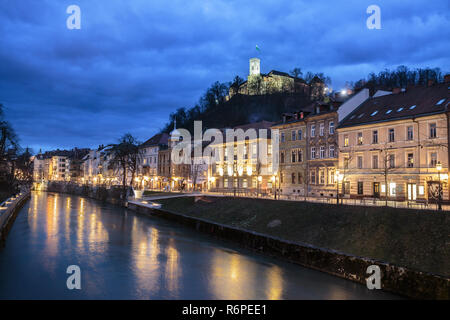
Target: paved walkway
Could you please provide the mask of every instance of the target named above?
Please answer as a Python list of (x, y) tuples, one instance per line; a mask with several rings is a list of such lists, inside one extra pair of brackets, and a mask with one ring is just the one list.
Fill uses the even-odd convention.
[[(237, 194), (236, 197), (249, 198), (256, 198), (274, 200), (303, 201), (318, 203), (336, 204), (336, 198), (326, 197), (307, 197), (298, 195), (294, 196), (287, 196), (283, 195), (278, 199), (274, 199), (274, 195), (268, 196), (259, 196), (259, 197), (248, 195), (241, 195)], [(142, 200), (134, 199), (132, 200), (141, 203), (144, 201), (155, 201), (163, 199), (183, 197), (202, 196), (202, 195), (220, 197), (233, 197), (233, 193), (229, 194), (224, 194), (216, 192), (197, 192), (176, 194), (172, 191), (170, 195), (165, 195), (145, 196)], [(387, 206), (397, 208), (404, 208), (428, 210), (437, 210), (437, 203), (432, 203), (427, 204), (423, 203), (419, 203), (412, 201), (388, 201)], [(360, 199), (340, 198), (339, 200), (341, 204), (363, 206), (385, 206), (386, 204), (384, 200), (370, 198)], [(450, 205), (446, 205), (442, 204), (442, 211), (450, 211)], [(160, 192), (164, 194), (164, 191)]]

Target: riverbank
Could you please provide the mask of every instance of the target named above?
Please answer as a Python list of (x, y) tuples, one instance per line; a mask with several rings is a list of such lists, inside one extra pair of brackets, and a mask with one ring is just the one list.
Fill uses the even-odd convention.
[(218, 223), (249, 230), (292, 241), (307, 243), (312, 245), (388, 262), (418, 270), (450, 277), (450, 248), (448, 243), (450, 231), (450, 214), (432, 211), (371, 207), (340, 206), (314, 203), (226, 197), (202, 197), (200, 201), (195, 201), (195, 197), (185, 198), (160, 199), (161, 209), (210, 220)]
[[(368, 208), (342, 207), (326, 206), (319, 204), (253, 199), (242, 199), (217, 197), (165, 198), (158, 201), (163, 205), (162, 209), (151, 209), (134, 202), (129, 203), (130, 208), (142, 213), (160, 216), (195, 228), (223, 239), (228, 239), (247, 247), (269, 255), (278, 256), (296, 263), (354, 281), (365, 284), (367, 276), (366, 271), (368, 266), (375, 264), (381, 268), (383, 289), (413, 298), (438, 299), (449, 299), (450, 279), (447, 275), (448, 249), (444, 247), (442, 251), (436, 245), (431, 248), (436, 254), (443, 253), (442, 257), (437, 257), (438, 264), (444, 275), (419, 270), (405, 265), (395, 264), (388, 260), (372, 258), (368, 255), (362, 255), (334, 249), (335, 244), (329, 247), (318, 246), (314, 244), (287, 239), (295, 236), (316, 234), (315, 239), (333, 239), (338, 244), (342, 243), (339, 238), (346, 240), (343, 242), (358, 248), (358, 244), (349, 244), (358, 239), (369, 238), (360, 247), (366, 244), (368, 250), (394, 253), (397, 245), (389, 246), (389, 241), (398, 243), (407, 230), (413, 232), (415, 226), (424, 232), (429, 227), (448, 228), (448, 216), (437, 216), (438, 221), (432, 218), (426, 219), (427, 223), (420, 224), (420, 216), (408, 210), (404, 212), (393, 212)], [(417, 238), (412, 243), (426, 239), (436, 240), (433, 235), (427, 235), (432, 238), (423, 237), (416, 229), (416, 233), (409, 235), (408, 239)], [(254, 230), (259, 228), (269, 228), (263, 233)], [(227, 225), (217, 221), (228, 221)], [(435, 222), (443, 224), (433, 226)], [(409, 248), (408, 253), (415, 249)], [(407, 226), (401, 226), (406, 222)]]
[(3, 245), (6, 240), (7, 235), (12, 226), (13, 223), (18, 213), (23, 206), (30, 197), (30, 191), (29, 190), (20, 193), (16, 196), (11, 197), (2, 202), (0, 209), (0, 245)]

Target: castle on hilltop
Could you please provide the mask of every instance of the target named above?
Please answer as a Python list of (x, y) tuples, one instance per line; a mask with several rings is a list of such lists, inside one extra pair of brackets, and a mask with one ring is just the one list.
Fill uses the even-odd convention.
[(229, 87), (229, 98), (230, 98), (237, 94), (248, 95), (260, 95), (280, 93), (303, 94), (309, 95), (312, 100), (314, 100), (323, 94), (325, 86), (322, 80), (315, 76), (308, 84), (303, 78), (295, 77), (287, 73), (274, 70), (271, 71), (267, 74), (261, 73), (260, 59), (251, 57), (249, 65), (249, 74), (246, 81), (239, 84), (235, 83)]

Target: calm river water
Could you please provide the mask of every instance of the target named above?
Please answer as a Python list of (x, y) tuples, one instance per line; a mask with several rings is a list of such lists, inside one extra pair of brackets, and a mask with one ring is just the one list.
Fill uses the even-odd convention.
[[(143, 216), (128, 210), (81, 197), (36, 191), (18, 215), (9, 235), (4, 248), (0, 250), (0, 299), (389, 299), (397, 297), (385, 292), (367, 290), (365, 286), (293, 264), (257, 254), (240, 248), (232, 243), (213, 239), (183, 226), (157, 218)], [(67, 275), (66, 270), (69, 265), (78, 265), (81, 270), (81, 290), (69, 290), (66, 285)]]

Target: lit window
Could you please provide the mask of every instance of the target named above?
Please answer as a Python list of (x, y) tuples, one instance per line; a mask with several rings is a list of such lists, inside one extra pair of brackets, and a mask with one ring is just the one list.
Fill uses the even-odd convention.
[(419, 186), (418, 190), (419, 188), (419, 195), (424, 195), (424, 186)]
[(347, 147), (348, 147), (349, 143), (349, 140), (348, 135), (345, 135), (344, 138), (344, 146)]
[(358, 132), (357, 137), (358, 135), (357, 139), (357, 143), (358, 145), (362, 145), (363, 143), (363, 136), (362, 132)]
[(397, 109), (397, 112), (400, 112), (405, 108), (401, 107)]
[(413, 153), (408, 153), (407, 156), (407, 167), (410, 168), (414, 167), (414, 164)]
[(389, 190), (390, 196), (395, 196), (396, 194), (396, 183), (389, 183)]
[(393, 111), (390, 109), (386, 111), (386, 114), (389, 114)]
[(377, 114), (378, 112), (378, 110), (377, 110), (373, 112), (372, 112), (371, 116), (373, 116)]
[(412, 105), (409, 109), (411, 110), (417, 107), (415, 106), (417, 105)]

